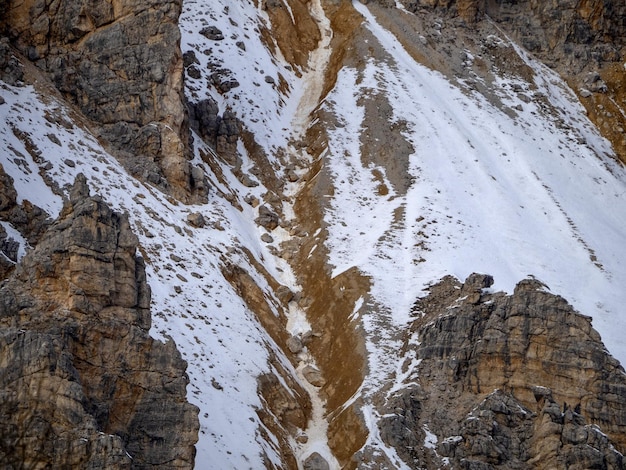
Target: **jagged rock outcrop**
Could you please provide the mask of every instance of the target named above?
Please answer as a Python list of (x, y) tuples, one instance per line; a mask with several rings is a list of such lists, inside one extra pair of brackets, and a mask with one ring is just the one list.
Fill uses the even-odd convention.
[(207, 194), (202, 180), (196, 181), (189, 162), (188, 133), (183, 95), (183, 64), (178, 23), (182, 2), (178, 0), (152, 0), (148, 2), (133, 0), (95, 2), (86, 0), (78, 2), (72, 1), (46, 2), (37, 0), (17, 1), (9, 0), (0, 19), (0, 34), (7, 36), (20, 52), (48, 73), (57, 88), (88, 116), (102, 126), (102, 136), (112, 144), (129, 170), (185, 199)]
[(13, 274), (0, 288), (0, 461), (10, 468), (192, 468), (198, 431), (197, 408), (186, 401), (186, 366), (172, 340), (164, 344), (150, 337), (150, 290), (146, 282), (143, 260), (136, 255), (138, 241), (130, 228), (127, 217), (111, 211), (98, 196), (90, 197), (85, 179), (80, 175), (59, 218), (44, 235), (35, 249), (26, 255)]
[[(626, 447), (626, 375), (620, 364), (608, 354), (589, 318), (579, 314), (562, 298), (548, 292), (543, 284), (531, 278), (520, 282), (512, 295), (489, 292), (493, 280), (490, 276), (473, 274), (463, 284), (449, 276), (430, 288), (430, 294), (416, 302), (414, 330), (418, 332), (419, 344), (407, 343), (406, 348), (414, 351), (420, 365), (409, 373), (414, 384), (393, 396), (388, 405), (392, 414), (382, 420), (381, 433), (386, 442), (394, 446), (405, 461), (434, 468), (442, 465), (445, 457), (453, 468), (624, 468), (623, 452)], [(425, 446), (426, 431), (436, 434), (437, 441)]]
[[(0, 163), (0, 219), (11, 223), (32, 245), (36, 244), (51, 222), (47, 213), (42, 209), (26, 200), (18, 204), (16, 191), (13, 184), (13, 179), (4, 170)], [(14, 268), (17, 258), (18, 242), (6, 234), (6, 230), (0, 226), (0, 280), (5, 279)]]
[(516, 1), (498, 0), (412, 0), (407, 2), (408, 7), (414, 10), (421, 7), (427, 7), (457, 14), (465, 20), (472, 23), (483, 18), (488, 18), (501, 24), (527, 49), (536, 53), (548, 53), (545, 57), (557, 62), (563, 57), (567, 58), (569, 65), (578, 65), (582, 62), (596, 61), (600, 62), (620, 60), (620, 49), (625, 46), (626, 5), (618, 0), (574, 0), (538, 2), (529, 0)]
[(219, 107), (215, 101), (211, 97), (201, 100), (196, 103), (188, 103), (189, 118), (190, 126), (193, 129), (203, 138), (203, 140), (211, 145), (221, 157), (231, 164), (235, 164), (238, 158), (237, 149), (237, 144), (240, 134), (240, 123), (232, 111), (226, 110), (221, 116), (219, 113)]

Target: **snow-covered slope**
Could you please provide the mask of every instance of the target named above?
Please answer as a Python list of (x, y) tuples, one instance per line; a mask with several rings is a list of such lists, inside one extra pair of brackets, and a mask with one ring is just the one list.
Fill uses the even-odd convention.
[[(510, 43), (534, 73), (531, 83), (503, 77), (494, 91), (512, 112), (506, 112), (483, 97), (420, 65), (360, 2), (353, 3), (369, 31), (388, 56), (368, 59), (362, 68), (342, 67), (328, 96), (320, 97), (332, 34), (318, 3), (310, 7), (324, 32), (318, 51), (311, 55), (310, 69), (298, 71), (284, 60), (275, 45), (273, 55), (259, 27), (272, 28), (262, 8), (246, 0), (186, 0), (181, 21), (183, 51), (194, 50), (202, 68), (228, 67), (240, 86), (219, 94), (209, 80), (188, 79), (186, 92), (191, 102), (211, 96), (223, 111), (230, 107), (264, 150), (276, 172), (281, 170), (280, 149), (306, 163), (309, 156), (292, 148), (290, 143), (304, 136), (309, 116), (323, 97), (322, 110), (337, 121), (326, 129), (327, 140), (322, 158), (333, 189), (323, 203), (326, 239), (318, 240), (327, 248), (333, 277), (355, 266), (372, 280), (369, 302), (357, 301), (352, 318), (365, 326), (369, 372), (360, 391), (370, 435), (368, 444), (382, 444), (376, 430), (376, 412), (368, 401), (379, 390), (402, 380), (397, 338), (409, 321), (412, 306), (425, 287), (449, 273), (463, 279), (473, 271), (493, 274), (497, 290), (511, 291), (516, 282), (531, 274), (592, 318), (611, 354), (626, 364), (626, 289), (626, 264), (621, 253), (626, 242), (626, 171), (613, 157), (611, 147), (594, 128), (574, 94), (560, 78)], [(196, 468), (262, 468), (270, 463), (281, 466), (278, 444), (256, 413), (265, 406), (257, 394), (257, 376), (272, 371), (271, 354), (295, 377), (301, 377), (221, 271), (227, 263), (243, 267), (263, 291), (276, 315), (290, 315), (291, 333), (307, 331), (302, 311), (283, 312), (257, 262), (276, 280), (294, 291), (299, 290), (292, 267), (259, 238), (265, 231), (254, 223), (258, 211), (242, 200), (248, 194), (262, 200), (267, 187), (244, 187), (224, 163), (218, 163), (224, 180), (203, 165), (213, 189), (206, 205), (182, 205), (128, 175), (58, 98), (40, 95), (32, 86), (18, 88), (0, 84), (0, 160), (6, 172), (13, 177), (20, 201), (27, 199), (55, 217), (62, 207), (62, 197), (47, 184), (52, 180), (64, 193), (79, 172), (86, 174), (93, 192), (102, 195), (115, 209), (128, 212), (142, 247), (152, 291), (153, 336), (172, 336), (189, 364), (189, 400), (200, 407), (200, 428)], [(394, 113), (382, 126), (403, 125), (402, 136), (409, 144), (407, 187), (401, 190), (388, 175), (392, 163), (380, 164), (362, 159), (366, 101), (378, 95), (384, 96)], [(315, 449), (336, 465), (325, 442), (322, 403), (315, 388), (301, 382), (312, 393), (315, 417), (307, 444), (291, 443), (300, 459)], [(514, 83), (546, 98), (552, 111), (547, 113), (537, 100), (521, 101), (511, 90)], [(225, 38), (217, 43), (198, 33), (203, 27), (213, 25), (220, 28)], [(201, 152), (214, 152), (195, 135), (195, 163), (202, 166)], [(199, 229), (187, 223), (188, 214), (200, 212), (209, 223)], [(245, 171), (255, 165), (241, 142), (238, 147)], [(276, 247), (291, 236), (280, 226), (272, 234)], [(301, 187), (298, 183), (285, 185), (285, 202), (294, 197)], [(295, 218), (289, 202), (283, 203), (283, 213)], [(233, 193), (235, 204), (218, 195)], [(387, 449), (391, 461), (404, 465)], [(283, 79), (287, 89), (276, 87)]]

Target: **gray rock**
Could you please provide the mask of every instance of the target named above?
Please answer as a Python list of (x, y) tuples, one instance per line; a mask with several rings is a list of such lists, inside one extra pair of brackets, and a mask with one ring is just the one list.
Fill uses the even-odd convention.
[(311, 365), (307, 365), (302, 369), (302, 373), (305, 379), (312, 385), (316, 387), (320, 387), (324, 386), (326, 382), (321, 373), (318, 369)]
[(293, 354), (297, 354), (303, 350), (303, 346), (302, 342), (299, 338), (295, 336), (291, 336), (287, 341), (287, 344), (286, 342), (288, 348)]
[(202, 214), (198, 212), (193, 212), (195, 213), (190, 213), (187, 217), (187, 222), (194, 227), (198, 228), (202, 228), (206, 225), (206, 221), (203, 215)]
[(319, 454), (319, 453), (315, 452), (305, 459), (303, 468), (306, 470), (327, 470), (331, 469), (327, 461)]
[(220, 41), (224, 39), (224, 36), (222, 32), (218, 27), (214, 26), (209, 26), (200, 30), (200, 34), (204, 36), (208, 39), (216, 41)]
[(267, 207), (264, 204), (259, 207), (259, 216), (254, 220), (257, 224), (264, 227), (269, 231), (271, 231), (278, 227), (280, 220), (278, 216), (274, 213)]

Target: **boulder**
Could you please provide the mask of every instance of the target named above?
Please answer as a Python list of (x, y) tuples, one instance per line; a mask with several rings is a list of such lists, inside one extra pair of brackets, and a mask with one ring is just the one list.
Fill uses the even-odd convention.
[(278, 215), (273, 212), (265, 205), (261, 205), (258, 210), (259, 215), (255, 220), (256, 223), (269, 231), (276, 229), (279, 225), (280, 220)]

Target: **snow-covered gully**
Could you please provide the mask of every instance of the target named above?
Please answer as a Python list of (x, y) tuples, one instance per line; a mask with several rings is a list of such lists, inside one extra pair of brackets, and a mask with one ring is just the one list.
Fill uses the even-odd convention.
[[(296, 164), (306, 172), (313, 161), (313, 157), (306, 153), (306, 149), (298, 148), (296, 144), (304, 139), (311, 121), (311, 115), (319, 104), (325, 81), (325, 73), (331, 52), (330, 44), (332, 37), (330, 23), (319, 0), (313, 0), (308, 5), (310, 13), (317, 23), (321, 34), (321, 39), (317, 48), (310, 53), (307, 68), (303, 73), (297, 89), (291, 99), (297, 101), (290, 128), (290, 138), (287, 148), (287, 156), (291, 163)], [(325, 401), (320, 395), (320, 387), (311, 384), (304, 374), (306, 368), (318, 369), (314, 356), (306, 348), (298, 354), (299, 363), (296, 369), (302, 386), (309, 393), (312, 408), (311, 415), (305, 434), (306, 438), (293, 443), (296, 448), (298, 468), (302, 468), (307, 458), (316, 453), (323, 457), (332, 469), (339, 469), (340, 465), (328, 445), (328, 424), (326, 413)], [(304, 310), (294, 302), (290, 302), (287, 314), (288, 319), (287, 330), (292, 337), (301, 337), (312, 332)], [(284, 195), (289, 202), (283, 202), (283, 208), (286, 214), (291, 214), (293, 226), (298, 224), (293, 206), (293, 202), (302, 188), (302, 182), (287, 185)], [(291, 271), (287, 269), (281, 271), (279, 281), (295, 292), (302, 290)], [(292, 236), (285, 232), (280, 244), (288, 244)]]

